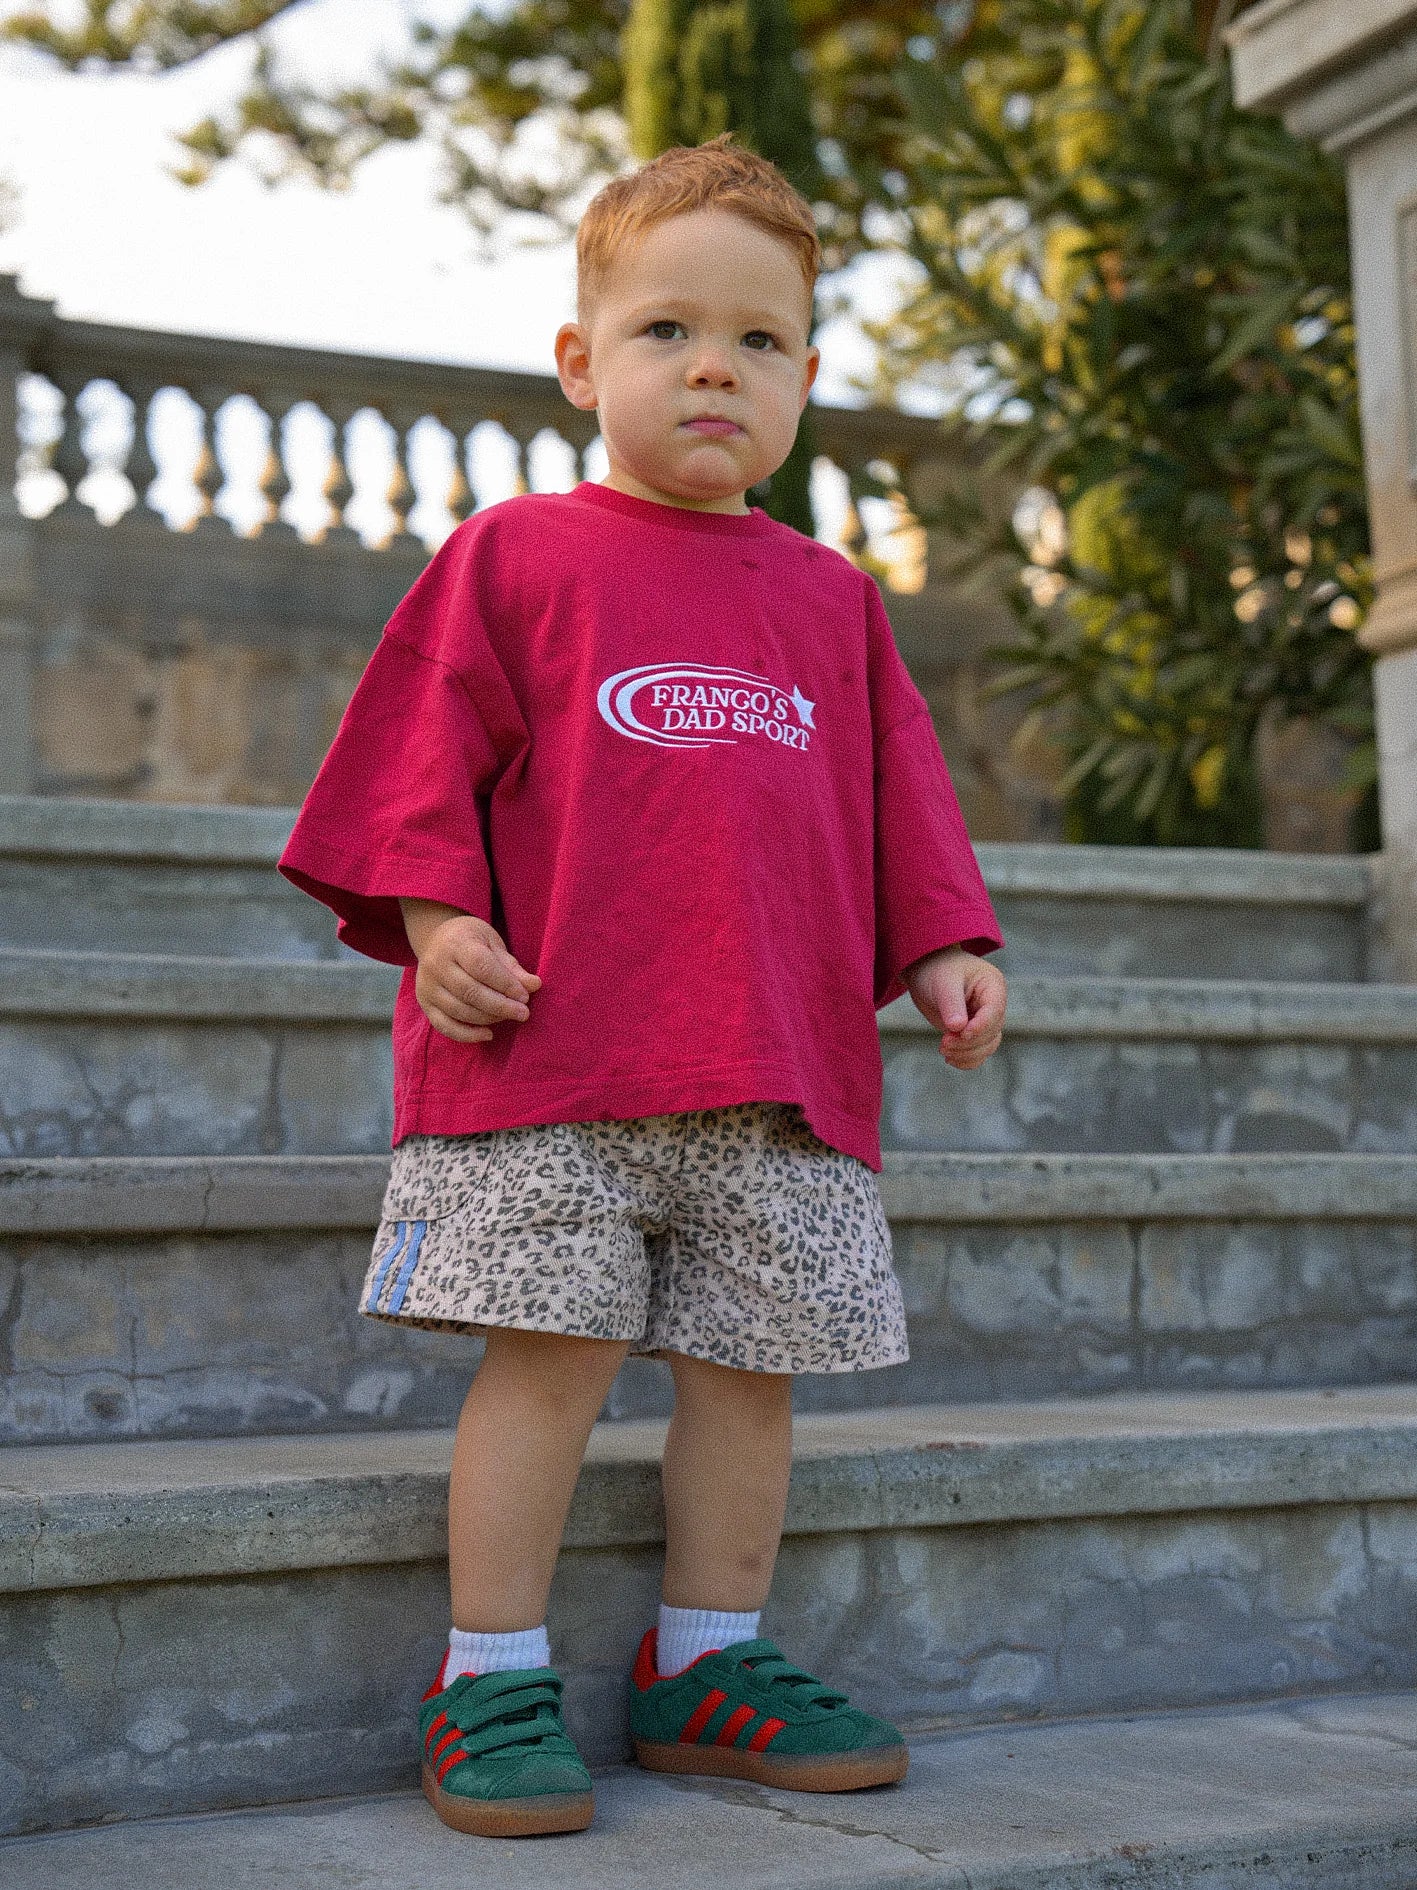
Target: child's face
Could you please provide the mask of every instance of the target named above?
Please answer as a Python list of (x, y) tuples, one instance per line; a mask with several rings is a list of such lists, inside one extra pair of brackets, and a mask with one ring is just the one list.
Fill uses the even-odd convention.
[(705, 208), (656, 224), (614, 263), (585, 319), (559, 330), (555, 351), (563, 390), (576, 406), (597, 411), (610, 462), (609, 486), (636, 496), (696, 509), (742, 513), (746, 489), (773, 474), (789, 454), (818, 363), (818, 350), (809, 344), (810, 298), (798, 262), (787, 244), (729, 211)]

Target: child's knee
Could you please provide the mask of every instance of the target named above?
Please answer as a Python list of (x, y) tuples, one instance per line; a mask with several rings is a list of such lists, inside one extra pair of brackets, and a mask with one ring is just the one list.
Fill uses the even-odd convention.
[(590, 1402), (598, 1409), (629, 1349), (628, 1342), (572, 1337), (560, 1334), (506, 1329), (489, 1330), (482, 1369), (502, 1385), (515, 1385), (521, 1394), (538, 1402), (562, 1408)]
[(762, 1412), (776, 1411), (791, 1406), (793, 1378), (791, 1374), (741, 1370), (682, 1354), (669, 1354), (668, 1359), (675, 1386), (676, 1400), (702, 1400)]

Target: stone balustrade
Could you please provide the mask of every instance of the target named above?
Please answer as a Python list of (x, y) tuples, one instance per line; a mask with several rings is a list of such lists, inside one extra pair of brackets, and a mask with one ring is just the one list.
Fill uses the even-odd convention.
[[(29, 387), (31, 439), (16, 444), (30, 490), (48, 482), (59, 515), (102, 515), (85, 494), (95, 472), (124, 481), (132, 496), (103, 523), (170, 526), (173, 520), (153, 495), (160, 471), (153, 423), (164, 395), (179, 389), (195, 411), (198, 450), (187, 474), (195, 500), (181, 528), (222, 529), (252, 538), (294, 534), (328, 543), (351, 533), (355, 431), (370, 415), (383, 422), (387, 437), (386, 532), (373, 541), (381, 549), (428, 547), (489, 498), (537, 488), (532, 448), (547, 443), (560, 447), (552, 482), (563, 487), (596, 473), (598, 436), (595, 416), (570, 407), (553, 376), (134, 328), (58, 317), (50, 304), (20, 294), (15, 278), (0, 276), (0, 350), (52, 391), (48, 403)], [(925, 583), (924, 550), (904, 496), (913, 480), (952, 467), (960, 455), (930, 419), (886, 409), (822, 407), (813, 409), (820, 460), (844, 476), (848, 494), (875, 489), (894, 513), (895, 544), (886, 559), (894, 589), (916, 590)], [(264, 435), (255, 508), (243, 518), (217, 501), (237, 483), (220, 445), (221, 424), (234, 405), (244, 405)], [(291, 420), (296, 411), (324, 426), (322, 494), (326, 519), (302, 534), (291, 521), (288, 502), (296, 481)], [(417, 490), (410, 443), (418, 432), (442, 434), (442, 491)], [(502, 434), (508, 475), (489, 494), (473, 470), (475, 440), (488, 427)], [(111, 424), (115, 402), (126, 408), (126, 437), (117, 451), (96, 448), (87, 397), (104, 396)], [(867, 543), (860, 516), (848, 497), (838, 524), (849, 551)], [(416, 504), (424, 512), (424, 530), (409, 528)]]
[[(572, 408), (551, 376), (70, 320), (0, 275), (0, 449), (17, 471), (0, 479), (0, 791), (177, 801), (287, 804), (302, 797), (382, 625), (430, 550), (475, 509), (517, 491), (565, 489), (605, 465), (594, 416)], [(988, 650), (1008, 628), (1001, 604), (960, 594), (945, 577), (951, 548), (916, 521), (969, 458), (931, 419), (888, 409), (814, 406), (818, 534), (881, 575), (900, 647), (932, 705), (970, 821), (983, 837), (1047, 837), (1057, 830), (1049, 762), (1010, 749), (1019, 709), (987, 701)]]
[[(471, 511), (521, 490), (561, 490), (605, 467), (594, 416), (570, 407), (552, 376), (69, 320), (0, 274), (0, 450), (17, 472), (0, 478), (0, 791), (179, 802), (287, 805), (303, 797), (379, 632), (429, 552)], [(922, 528), (946, 482), (984, 475), (934, 420), (893, 410), (813, 405), (817, 533), (881, 577), (898, 646), (930, 705), (972, 833), (985, 841), (1060, 837), (1059, 756), (1014, 697), (991, 696), (995, 649), (1012, 631), (1002, 602), (949, 579), (954, 550), (936, 527)], [(1335, 787), (1336, 760), (1302, 728), (1295, 748), (1263, 757), (1269, 843), (1281, 850), (1342, 850), (1347, 803)], [(1017, 491), (1000, 481), (987, 503), (1008, 509)]]

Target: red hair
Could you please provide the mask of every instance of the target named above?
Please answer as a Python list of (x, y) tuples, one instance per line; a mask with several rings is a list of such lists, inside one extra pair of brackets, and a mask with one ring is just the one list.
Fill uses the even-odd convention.
[(633, 173), (611, 180), (592, 200), (581, 219), (576, 240), (579, 297), (583, 305), (592, 298), (620, 253), (657, 225), (673, 217), (712, 207), (730, 211), (787, 244), (797, 257), (810, 298), (821, 264), (821, 251), (811, 207), (774, 164), (734, 142), (731, 132), (699, 146), (671, 148)]

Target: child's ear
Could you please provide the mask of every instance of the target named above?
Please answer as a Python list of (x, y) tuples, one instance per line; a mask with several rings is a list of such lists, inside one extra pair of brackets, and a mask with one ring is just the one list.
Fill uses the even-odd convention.
[(566, 323), (558, 330), (555, 340), (555, 356), (560, 384), (568, 400), (579, 409), (592, 410), (599, 404), (593, 384), (587, 334), (579, 323)]
[(811, 389), (817, 377), (821, 358), (818, 346), (813, 345), (808, 348), (800, 399), (801, 407), (805, 408)]

